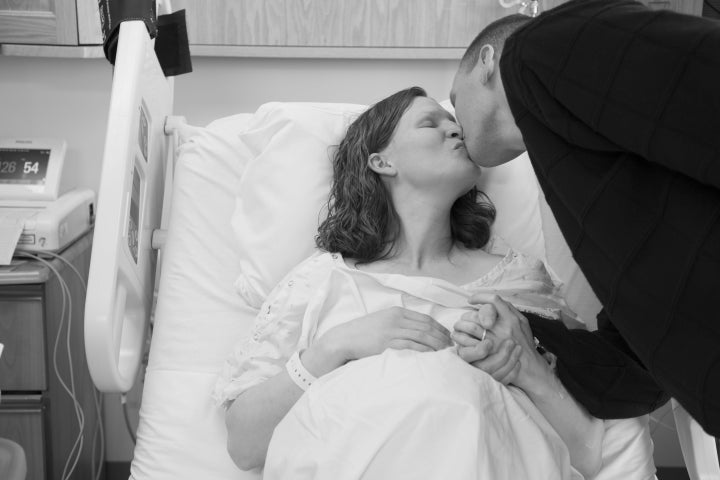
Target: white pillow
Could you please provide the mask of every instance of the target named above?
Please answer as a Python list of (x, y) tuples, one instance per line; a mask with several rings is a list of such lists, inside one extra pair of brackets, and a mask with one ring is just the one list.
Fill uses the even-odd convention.
[[(332, 155), (351, 121), (367, 107), (360, 105), (313, 103), (275, 103), (262, 105), (239, 138), (251, 154), (240, 182), (232, 224), (238, 242), (242, 265), (236, 288), (249, 304), (259, 308), (270, 291), (290, 269), (314, 251), (317, 228), (323, 218), (332, 178)], [(542, 195), (529, 159), (524, 155), (502, 166), (484, 170), (478, 185), (493, 200), (498, 212), (494, 233), (502, 238), (515, 250), (544, 260), (564, 283), (579, 271), (555, 225), (552, 239), (561, 246), (548, 248), (543, 230)], [(579, 310), (575, 305), (587, 303), (585, 296), (594, 297), (585, 283), (575, 294), (579, 299), (567, 298), (569, 304), (586, 322), (594, 313), (585, 308)], [(551, 212), (546, 222), (555, 223)]]
[(240, 139), (254, 155), (241, 178), (232, 225), (239, 245), (242, 272), (234, 285), (250, 305), (259, 308), (270, 291), (291, 268), (308, 256), (314, 249), (314, 239), (321, 221), (320, 210), (326, 204), (332, 179), (332, 161), (333, 147), (339, 144), (349, 124), (366, 107), (361, 105), (297, 103), (268, 103), (259, 108), (246, 131), (240, 134)]

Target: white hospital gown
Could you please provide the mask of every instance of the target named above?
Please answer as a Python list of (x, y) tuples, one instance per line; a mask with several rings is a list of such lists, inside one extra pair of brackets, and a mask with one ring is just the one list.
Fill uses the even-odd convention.
[[(320, 378), (310, 387), (275, 429), (265, 464), (264, 478), (269, 479), (523, 479), (582, 479), (570, 464), (568, 452), (562, 440), (520, 389), (504, 386), (459, 358), (452, 347), (438, 352), (421, 353), (408, 350), (387, 350), (382, 354), (354, 361)], [(339, 254), (317, 253), (294, 269), (271, 293), (258, 316), (252, 336), (239, 344), (228, 360), (213, 393), (217, 402), (226, 405), (246, 390), (278, 374), (294, 351), (309, 347), (329, 329), (360, 316), (396, 305), (429, 315), (449, 329), (470, 307), (467, 300), (473, 292), (488, 291), (510, 298), (519, 309), (557, 318), (560, 311), (566, 308), (542, 262), (510, 251), (488, 274), (462, 288), (437, 278), (368, 273), (348, 266)]]

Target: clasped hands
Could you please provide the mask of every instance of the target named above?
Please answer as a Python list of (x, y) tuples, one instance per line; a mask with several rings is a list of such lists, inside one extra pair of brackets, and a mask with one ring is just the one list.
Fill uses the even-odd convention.
[(477, 310), (466, 312), (454, 326), (451, 336), (457, 345), (458, 355), (468, 363), (486, 372), (496, 380), (506, 385), (512, 384), (529, 392), (546, 382), (546, 378), (552, 373), (546, 361), (537, 351), (533, 334), (527, 318), (510, 303), (493, 294), (477, 293), (470, 298), (469, 303), (478, 306)]

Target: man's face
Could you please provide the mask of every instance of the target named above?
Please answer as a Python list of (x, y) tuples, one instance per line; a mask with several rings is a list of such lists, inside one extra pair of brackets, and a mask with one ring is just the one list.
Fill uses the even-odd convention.
[(488, 84), (481, 81), (477, 69), (483, 67), (477, 66), (474, 70), (468, 72), (461, 68), (456, 74), (450, 94), (450, 98), (455, 110), (456, 117), (464, 132), (464, 140), (469, 154), (474, 163), (484, 167), (494, 166), (493, 157), (491, 146), (493, 138), (496, 134), (497, 126), (494, 122), (495, 111), (492, 92)]
[(465, 134), (465, 143), (469, 154), (473, 162), (482, 167), (493, 167), (511, 160), (523, 152), (525, 148), (521, 134), (515, 123), (507, 102), (497, 63), (497, 57), (489, 44), (481, 50), (480, 57), (475, 67), (468, 71), (462, 66), (456, 74), (450, 96), (455, 109), (455, 115)]

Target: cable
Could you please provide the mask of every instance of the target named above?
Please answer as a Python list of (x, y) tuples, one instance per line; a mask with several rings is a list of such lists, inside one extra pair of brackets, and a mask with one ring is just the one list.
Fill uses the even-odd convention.
[[(94, 472), (93, 477), (96, 480), (100, 479), (104, 465), (105, 442), (104, 425), (104, 420), (102, 414), (102, 398), (101, 393), (95, 388), (93, 390), (94, 401), (97, 414), (97, 425), (94, 433), (93, 434), (93, 448), (91, 457), (94, 462), (95, 456), (95, 451), (97, 444), (96, 438), (99, 434), (100, 447), (99, 451), (100, 451), (98, 462), (97, 471)], [(93, 469), (95, 466), (93, 462)]]
[[(93, 473), (92, 478), (99, 480), (101, 475), (104, 464), (105, 446), (104, 422), (102, 417), (101, 394), (93, 384), (93, 396), (97, 419), (96, 427), (93, 433), (92, 439), (93, 443), (91, 457)], [(87, 294), (87, 285), (82, 275), (79, 271), (71, 262), (61, 255), (51, 252), (43, 252), (43, 255), (48, 255), (57, 259), (64, 263), (74, 272), (82, 287), (85, 297)], [(17, 251), (15, 256), (20, 256), (37, 259), (37, 256), (28, 252), (21, 251)], [(96, 468), (95, 461), (95, 453), (99, 434), (100, 447), (99, 452), (100, 456)]]
[[(55, 341), (53, 351), (53, 365), (56, 376), (60, 384), (72, 400), (74, 406), (79, 429), (77, 437), (71, 449), (64, 466), (61, 479), (68, 480), (74, 471), (80, 458), (84, 442), (84, 428), (85, 422), (84, 413), (76, 395), (71, 348), (72, 298), (69, 287), (59, 272), (50, 262), (35, 255), (24, 252), (24, 256), (30, 257), (48, 267), (54, 274), (57, 278), (61, 288), (62, 298), (62, 303), (61, 316)], [(69, 313), (66, 337), (66, 344), (70, 387), (67, 384), (59, 372), (57, 354), (59, 342), (65, 322), (65, 318), (66, 312)]]
[[(48, 255), (57, 259), (61, 261), (67, 265), (75, 274), (82, 286), (83, 290), (86, 295), (87, 292), (87, 285), (82, 275), (76, 267), (68, 260), (64, 257), (60, 255), (53, 252), (42, 252), (43, 255)], [(33, 255), (28, 252), (21, 251), (16, 253), (27, 255), (33, 257)]]
[(132, 440), (133, 444), (136, 444), (137, 439), (132, 429), (127, 407), (127, 397), (126, 393), (122, 393), (120, 398), (122, 406), (124, 418), (127, 430)]

